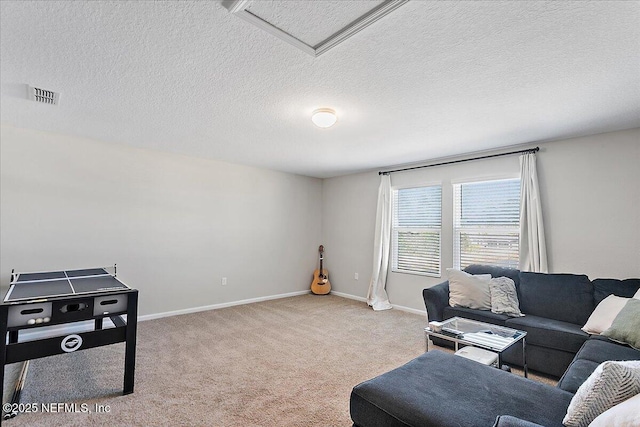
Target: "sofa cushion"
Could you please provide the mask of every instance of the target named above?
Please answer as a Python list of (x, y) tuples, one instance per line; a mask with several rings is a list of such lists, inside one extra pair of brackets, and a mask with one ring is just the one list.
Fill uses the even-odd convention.
[(566, 322), (575, 324), (584, 325), (594, 308), (593, 291), (593, 286), (586, 275), (533, 273), (529, 272), (520, 272), (519, 298), (521, 311), (527, 315), (532, 315)]
[(517, 288), (519, 285), (519, 275), (520, 271), (516, 269), (494, 266), (473, 264), (468, 266), (463, 270), (468, 273), (474, 275), (487, 274), (491, 274), (492, 277), (507, 277), (511, 278), (514, 282)]
[(579, 325), (542, 317), (528, 315), (521, 318), (511, 318), (506, 321), (504, 325), (510, 328), (523, 330), (527, 332), (526, 340), (528, 344), (551, 348), (565, 351), (575, 353), (579, 350), (585, 341), (589, 338), (588, 334), (581, 330)]
[(478, 425), (491, 426), (498, 415), (509, 415), (550, 427), (560, 427), (572, 395), (562, 390), (457, 356), (435, 350), (424, 354), (398, 368), (358, 385), (352, 390), (350, 404), (351, 418), (356, 426), (440, 426), (445, 427)]
[(609, 360), (640, 360), (640, 351), (636, 350), (624, 345), (613, 342), (604, 337), (594, 336), (585, 342), (568, 368), (558, 383), (558, 387), (569, 392), (575, 393), (579, 387), (591, 374), (600, 363)]
[(599, 363), (609, 360), (640, 360), (640, 351), (634, 349), (623, 344), (616, 343), (604, 337), (598, 336), (594, 336), (587, 340), (577, 354), (575, 359), (584, 359)]
[(487, 310), (479, 310), (462, 307), (445, 307), (443, 312), (444, 314), (444, 319), (448, 319), (456, 316), (478, 321), (500, 325), (504, 325), (505, 321), (511, 318), (510, 316), (503, 314), (497, 314)]
[(640, 278), (635, 278), (633, 279), (627, 279), (623, 280), (613, 279), (596, 279), (592, 282), (594, 289), (594, 303), (597, 305), (608, 296), (612, 294), (617, 296), (631, 298), (640, 288)]
[(574, 359), (574, 360), (558, 382), (557, 387), (562, 389), (571, 393), (576, 393), (577, 390), (599, 365), (600, 363), (584, 359)]

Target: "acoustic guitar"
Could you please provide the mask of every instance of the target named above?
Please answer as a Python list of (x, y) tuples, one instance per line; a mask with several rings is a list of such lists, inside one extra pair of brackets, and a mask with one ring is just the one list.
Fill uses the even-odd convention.
[(311, 284), (311, 290), (313, 294), (320, 295), (324, 295), (328, 294), (331, 290), (331, 286), (328, 277), (328, 271), (323, 268), (323, 257), (324, 249), (323, 245), (319, 245), (319, 269), (314, 270), (314, 276), (313, 280)]

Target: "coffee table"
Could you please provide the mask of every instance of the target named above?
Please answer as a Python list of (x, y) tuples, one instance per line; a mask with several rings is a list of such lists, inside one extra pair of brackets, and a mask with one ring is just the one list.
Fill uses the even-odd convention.
[(455, 317), (442, 321), (438, 327), (433, 328), (429, 327), (425, 328), (426, 351), (429, 352), (429, 338), (433, 336), (442, 339), (453, 342), (457, 352), (460, 344), (482, 348), (497, 353), (498, 357), (498, 367), (502, 367), (502, 353), (509, 348), (519, 342), (522, 344), (524, 377), (528, 377), (528, 370), (526, 360), (526, 342), (525, 338), (527, 334), (525, 331), (508, 328), (492, 324), (472, 320), (459, 317)]

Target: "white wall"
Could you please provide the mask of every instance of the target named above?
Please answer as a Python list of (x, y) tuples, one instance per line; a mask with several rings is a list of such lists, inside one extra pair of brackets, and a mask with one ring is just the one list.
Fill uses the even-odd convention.
[[(152, 314), (307, 290), (317, 261), (317, 246), (325, 244), (325, 259), (334, 291), (365, 298), (372, 267), (372, 248), (379, 177), (376, 171), (322, 180), (231, 164), (121, 146), (2, 125), (0, 143), (0, 282), (6, 290), (11, 269), (22, 271), (85, 267), (118, 263), (119, 277), (141, 291), (140, 314)], [(640, 129), (539, 144), (538, 162), (551, 272), (584, 273), (594, 277), (640, 277)], [(511, 156), (393, 174), (393, 186), (421, 185), (440, 181), (443, 185), (443, 270), (452, 265), (452, 181), (502, 177), (518, 174), (518, 156)], [(392, 303), (423, 311), (421, 290), (444, 279), (390, 273), (387, 287)], [(228, 277), (228, 286), (220, 286), (221, 277)]]
[[(321, 212), (318, 206), (322, 191), (322, 180), (249, 167), (103, 143), (91, 140), (16, 128), (2, 125), (0, 144), (1, 166), (0, 279), (5, 291), (12, 267), (19, 271), (37, 271), (118, 264), (118, 276), (140, 291), (140, 314), (151, 314), (307, 290), (317, 261), (317, 250), (321, 235)], [(228, 278), (228, 286), (220, 285), (223, 276)]]
[[(640, 128), (567, 140), (537, 144), (541, 149), (537, 156), (544, 215), (550, 271), (588, 274), (591, 278), (604, 277), (622, 278), (640, 277)], [(371, 273), (376, 204), (379, 179), (377, 171), (328, 179), (323, 183), (323, 237), (333, 290), (359, 297), (366, 297)], [(423, 185), (433, 183), (443, 183), (442, 270), (453, 265), (452, 181), (487, 179), (513, 176), (519, 173), (518, 155), (490, 159), (392, 174), (392, 186)], [(391, 303), (423, 311), (422, 289), (436, 284), (446, 279), (395, 273), (389, 273), (387, 288)], [(354, 279), (355, 272), (359, 272), (359, 281)]]

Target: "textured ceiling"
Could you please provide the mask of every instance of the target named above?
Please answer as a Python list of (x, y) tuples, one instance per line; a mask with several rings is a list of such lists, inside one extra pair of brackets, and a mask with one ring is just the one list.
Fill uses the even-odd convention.
[[(113, 2), (95, 1), (0, 2), (1, 121), (11, 125), (269, 168), (316, 177), (325, 177), (527, 143), (640, 127), (640, 1), (525, 2), (521, 1), (453, 2), (411, 1), (316, 59), (228, 12), (218, 1)], [(25, 84), (62, 92), (59, 106), (42, 105), (26, 99)], [(334, 127), (323, 131), (311, 125), (310, 112), (319, 107), (335, 108), (340, 118)], [(295, 26), (319, 38), (328, 23), (301, 13)], [(273, 16), (283, 16), (281, 8), (311, 8), (303, 1), (274, 1)]]

